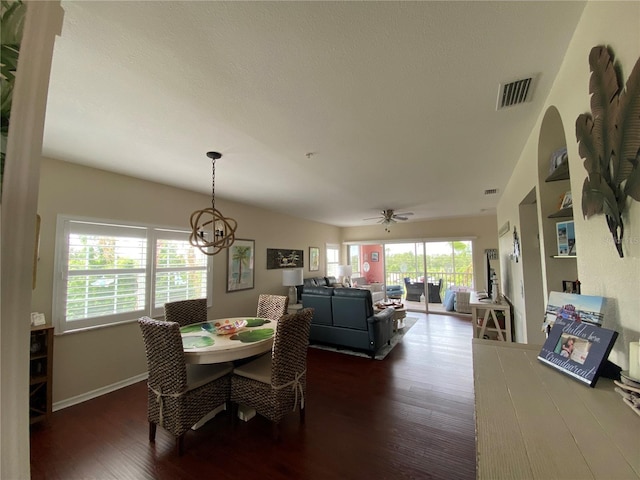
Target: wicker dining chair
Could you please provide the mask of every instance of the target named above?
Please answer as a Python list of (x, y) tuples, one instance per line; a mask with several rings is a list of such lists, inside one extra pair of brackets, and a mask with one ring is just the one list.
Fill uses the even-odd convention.
[(182, 326), (203, 322), (207, 321), (207, 298), (201, 298), (199, 299), (192, 299), (180, 301), (170, 302), (164, 304), (164, 310), (165, 320), (171, 322), (175, 322)]
[(184, 448), (184, 434), (203, 417), (219, 406), (228, 402), (230, 398), (230, 382), (232, 365), (227, 363), (217, 365), (190, 365), (187, 369), (179, 326), (176, 322), (158, 321), (145, 316), (138, 320), (145, 346), (148, 369), (148, 405), (149, 441), (154, 443), (157, 424), (175, 436), (177, 455), (182, 455)]
[(264, 355), (250, 362), (235, 368), (231, 381), (231, 397), (234, 413), (233, 418), (235, 422), (239, 404), (256, 409), (257, 413), (272, 421), (274, 440), (279, 437), (279, 422), (289, 412), (299, 409), (300, 422), (304, 424), (306, 387), (306, 368), (310, 326), (314, 309), (306, 308), (295, 314), (285, 315), (279, 319), (276, 331), (271, 355)]
[(266, 294), (260, 294), (259, 296), (257, 310), (257, 317), (262, 318), (267, 318), (273, 320), (278, 320), (287, 313), (289, 297), (287, 296), (274, 295)]

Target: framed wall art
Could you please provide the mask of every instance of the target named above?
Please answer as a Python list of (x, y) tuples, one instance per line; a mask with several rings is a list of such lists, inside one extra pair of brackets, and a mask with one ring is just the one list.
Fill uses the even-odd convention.
[[(599, 296), (581, 295), (577, 292), (570, 293), (568, 292), (564, 293), (553, 291), (549, 294), (544, 320), (543, 327), (552, 327), (557, 318), (594, 324), (599, 326), (603, 324), (606, 304), (606, 298)], [(579, 288), (579, 282), (576, 282), (576, 288)]]
[(576, 241), (574, 225), (574, 221), (567, 221), (565, 222), (557, 222), (556, 226), (558, 253), (559, 256), (574, 256), (577, 254), (576, 245)]
[(296, 268), (301, 268), (304, 266), (303, 255), (303, 250), (287, 249), (271, 249), (267, 248), (267, 269)]
[(371, 261), (374, 262), (378, 262), (379, 260), (379, 253), (377, 252), (371, 252)]
[(540, 361), (557, 370), (591, 387), (595, 386), (604, 364), (618, 336), (618, 332), (586, 323), (574, 321), (559, 317), (555, 322), (546, 340), (538, 357)]
[(573, 206), (572, 198), (572, 194), (571, 191), (567, 191), (564, 195), (562, 199), (560, 207), (561, 209), (568, 208)]
[(319, 256), (320, 252), (319, 247), (309, 247), (309, 271), (318, 271), (319, 269)]
[(227, 251), (227, 292), (231, 292), (250, 289), (254, 289), (255, 279), (255, 240), (236, 239), (232, 246)]

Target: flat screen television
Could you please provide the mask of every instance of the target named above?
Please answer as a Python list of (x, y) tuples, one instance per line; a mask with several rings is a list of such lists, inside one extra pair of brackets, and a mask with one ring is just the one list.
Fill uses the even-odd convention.
[(492, 291), (493, 287), (492, 280), (494, 274), (494, 270), (491, 266), (490, 260), (489, 253), (485, 253), (485, 282), (486, 292), (489, 298), (492, 298)]

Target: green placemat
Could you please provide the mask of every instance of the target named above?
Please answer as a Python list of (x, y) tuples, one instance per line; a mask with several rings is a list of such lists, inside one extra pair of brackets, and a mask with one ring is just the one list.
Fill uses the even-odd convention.
[(246, 319), (247, 323), (246, 327), (258, 327), (270, 322), (271, 321), (267, 319), (255, 318), (248, 318)]
[(274, 332), (274, 329), (268, 328), (262, 329), (256, 329), (254, 330), (241, 332), (231, 337), (232, 340), (238, 340), (244, 343), (251, 343), (267, 339), (273, 336)]
[(214, 339), (208, 336), (190, 336), (182, 338), (184, 348), (187, 349), (203, 348), (206, 347), (211, 346), (215, 343)]
[(195, 333), (203, 331), (203, 330), (209, 332), (214, 332), (215, 328), (211, 322), (206, 322), (208, 323), (203, 323), (188, 325), (180, 328), (180, 332), (183, 334), (188, 333)]

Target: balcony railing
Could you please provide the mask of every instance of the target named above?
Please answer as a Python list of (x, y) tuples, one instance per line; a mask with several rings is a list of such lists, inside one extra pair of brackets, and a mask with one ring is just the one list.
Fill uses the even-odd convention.
[(466, 287), (471, 288), (473, 285), (473, 276), (471, 273), (435, 272), (427, 272), (426, 276), (421, 272), (414, 271), (412, 272), (399, 272), (387, 271), (386, 285), (404, 285), (404, 278), (409, 278), (414, 282), (424, 282), (426, 277), (427, 283), (438, 283), (442, 278), (442, 292), (446, 291), (446, 289), (454, 286), (459, 287)]

